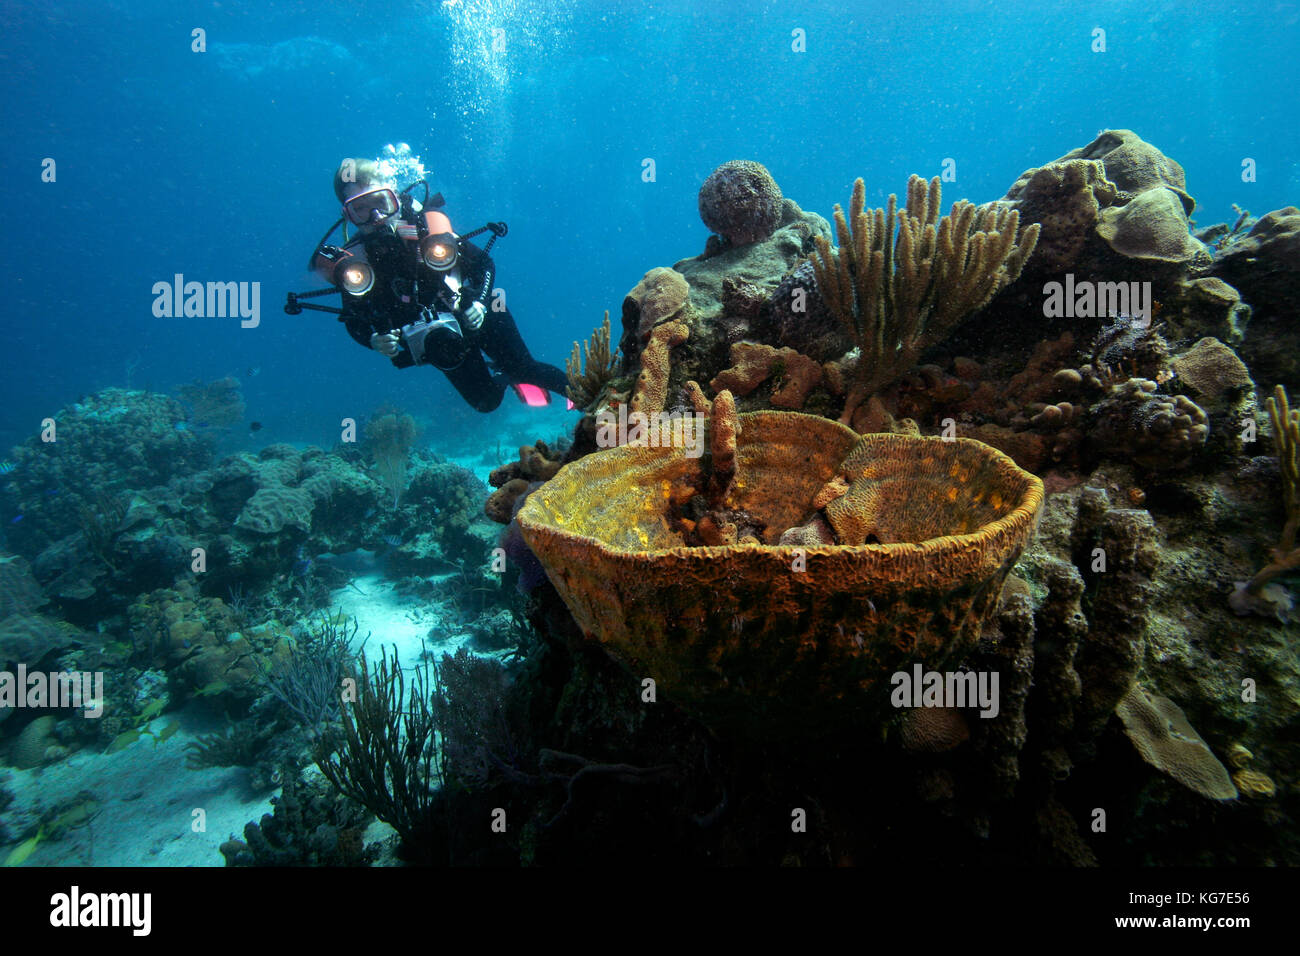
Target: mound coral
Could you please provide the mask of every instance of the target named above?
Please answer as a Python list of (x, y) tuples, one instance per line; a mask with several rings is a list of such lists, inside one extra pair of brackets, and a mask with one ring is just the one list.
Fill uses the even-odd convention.
[(712, 172), (700, 189), (698, 199), (699, 214), (705, 225), (733, 246), (761, 241), (771, 236), (780, 221), (783, 197), (778, 186), (766, 168), (758, 162), (738, 160), (724, 163)]
[(1042, 223), (1041, 249), (1031, 268), (1037, 273), (1080, 269), (1087, 273), (1115, 255), (1155, 263), (1183, 264), (1196, 260), (1209, 261), (1205, 247), (1189, 235), (1187, 218), (1195, 204), (1186, 191), (1183, 167), (1130, 130), (1106, 130), (1088, 145), (1074, 150), (1042, 167), (1025, 171), (1007, 193), (1004, 202), (1017, 207), (1024, 220)]
[(1101, 210), (1115, 200), (1117, 189), (1106, 177), (1104, 164), (1097, 160), (1077, 158), (1063, 158), (1045, 166), (1026, 171), (1009, 190), (1003, 201), (1013, 203), (1026, 221), (1040, 223), (1041, 231), (1032, 268), (1036, 273), (1061, 271), (1073, 267), (1079, 259), (1100, 217)]
[[(666, 695), (713, 725), (745, 735), (796, 734), (853, 719), (886, 705), (886, 676), (918, 660), (929, 667), (957, 661), (972, 647), (1008, 573), (1031, 535), (1042, 498), (1041, 482), (980, 442), (859, 435), (827, 419), (784, 411), (739, 415), (732, 481), (719, 481), (730, 443), (726, 425), (713, 421), (713, 481), (680, 449), (624, 446), (584, 457), (531, 495), (517, 517), (521, 531), (583, 631), (639, 676), (653, 677)], [(889, 517), (888, 543), (843, 543), (801, 548), (777, 544), (784, 532), (815, 522), (814, 497), (837, 476), (848, 477), (837, 518), (843, 528), (873, 528), (872, 504), (888, 501), (905, 514)], [(708, 517), (718, 514), (749, 530), (726, 545), (690, 547), (691, 510), (707, 485), (711, 490)]]

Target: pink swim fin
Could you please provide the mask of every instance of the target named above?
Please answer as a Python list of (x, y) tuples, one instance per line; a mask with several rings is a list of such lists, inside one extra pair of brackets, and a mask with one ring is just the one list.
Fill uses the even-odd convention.
[(542, 407), (550, 404), (549, 394), (543, 389), (534, 385), (523, 383), (514, 383), (512, 387), (521, 401), (531, 407)]

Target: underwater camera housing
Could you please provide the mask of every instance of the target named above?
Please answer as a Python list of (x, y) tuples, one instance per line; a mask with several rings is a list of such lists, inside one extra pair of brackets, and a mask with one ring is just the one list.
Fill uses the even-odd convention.
[(453, 370), (461, 364), (470, 351), (459, 322), (452, 314), (445, 312), (436, 313), (426, 306), (421, 313), (420, 319), (401, 328), (402, 338), (416, 364), (429, 364), (443, 371)]

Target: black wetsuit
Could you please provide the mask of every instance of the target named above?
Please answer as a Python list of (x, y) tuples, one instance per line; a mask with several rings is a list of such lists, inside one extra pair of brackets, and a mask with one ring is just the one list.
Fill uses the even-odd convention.
[[(461, 238), (458, 242), (458, 261), (465, 308), (472, 299), (487, 309), (481, 327), (472, 333), (462, 325), (469, 348), (463, 360), (450, 369), (456, 357), (436, 361), (458, 392), (476, 410), (486, 413), (498, 408), (508, 384), (519, 383), (537, 385), (563, 398), (567, 388), (567, 374), (556, 366), (533, 359), (508, 309), (494, 311), (490, 301), (492, 290), (485, 281), (495, 269), (490, 255), (472, 243)], [(418, 319), (423, 305), (461, 317), (461, 311), (456, 309), (456, 296), (443, 277), (418, 262), (414, 243), (386, 231), (358, 238), (375, 273), (374, 287), (363, 297), (344, 295), (342, 320), (352, 338), (369, 350), (372, 334), (392, 332)], [(405, 344), (391, 360), (396, 367), (405, 368), (416, 364)], [(494, 375), (484, 359), (485, 352), (500, 372)]]

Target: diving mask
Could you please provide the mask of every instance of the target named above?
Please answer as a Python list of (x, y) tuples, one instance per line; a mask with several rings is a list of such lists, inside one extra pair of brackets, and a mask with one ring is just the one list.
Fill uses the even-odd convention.
[(358, 194), (345, 201), (343, 205), (344, 212), (349, 221), (356, 225), (364, 225), (378, 222), (398, 212), (400, 208), (398, 197), (393, 188), (382, 186)]

